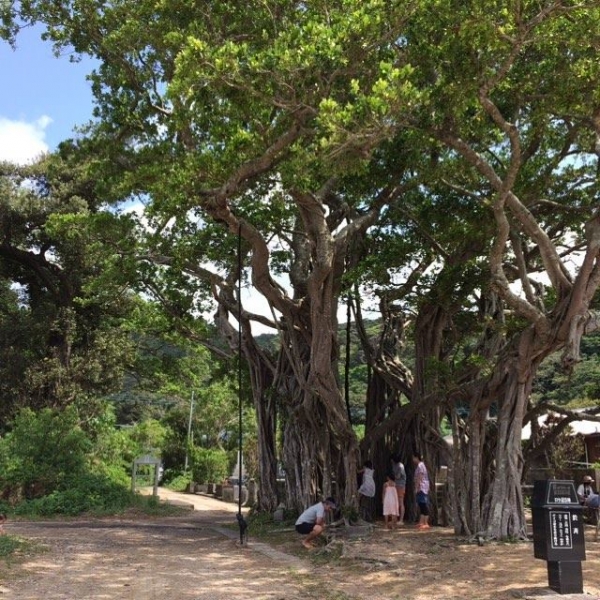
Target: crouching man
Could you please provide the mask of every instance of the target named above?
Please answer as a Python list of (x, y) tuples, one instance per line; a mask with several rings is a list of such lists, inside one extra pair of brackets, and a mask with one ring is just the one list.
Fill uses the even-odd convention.
[(305, 548), (310, 549), (314, 547), (312, 541), (322, 533), (325, 527), (325, 516), (326, 512), (334, 511), (336, 507), (334, 498), (330, 497), (308, 508), (300, 515), (295, 524), (296, 531), (302, 535), (306, 535), (302, 542)]

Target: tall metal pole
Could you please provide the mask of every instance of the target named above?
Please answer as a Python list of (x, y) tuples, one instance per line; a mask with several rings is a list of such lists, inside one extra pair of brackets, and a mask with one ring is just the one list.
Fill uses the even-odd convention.
[(187, 472), (188, 468), (188, 454), (191, 440), (192, 428), (192, 422), (194, 403), (194, 391), (192, 391), (191, 399), (190, 404), (190, 409), (188, 423), (186, 448), (185, 457), (184, 471)]
[(244, 532), (242, 526), (242, 478), (243, 474), (242, 447), (242, 427), (243, 423), (242, 418), (242, 323), (241, 319), (242, 307), (241, 297), (242, 283), (242, 259), (241, 236), (241, 222), (238, 226), (238, 246), (237, 250), (238, 254), (238, 426), (239, 430), (238, 443), (238, 511), (240, 527), (240, 545), (244, 545)]

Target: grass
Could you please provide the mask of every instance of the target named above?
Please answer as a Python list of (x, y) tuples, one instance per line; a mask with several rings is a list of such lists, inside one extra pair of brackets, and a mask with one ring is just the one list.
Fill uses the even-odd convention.
[(274, 521), (273, 516), (269, 513), (251, 513), (247, 518), (249, 525), (249, 533), (254, 537), (261, 539), (269, 539), (274, 534), (287, 532), (294, 529), (295, 520), (295, 516), (284, 516), (284, 521)]
[(31, 542), (12, 535), (0, 535), (0, 560), (8, 564), (17, 556), (20, 556), (26, 553), (37, 552), (42, 552), (42, 547)]

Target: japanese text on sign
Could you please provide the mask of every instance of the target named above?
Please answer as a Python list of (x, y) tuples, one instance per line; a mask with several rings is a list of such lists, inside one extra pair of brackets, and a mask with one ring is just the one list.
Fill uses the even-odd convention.
[(550, 511), (549, 515), (551, 528), (551, 547), (555, 549), (569, 549), (573, 547), (573, 543), (570, 518), (571, 518), (570, 512), (562, 511)]

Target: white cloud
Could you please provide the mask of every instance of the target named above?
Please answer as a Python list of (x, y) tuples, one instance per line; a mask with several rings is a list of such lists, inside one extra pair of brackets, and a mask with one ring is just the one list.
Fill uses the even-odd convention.
[(49, 116), (43, 116), (33, 122), (17, 121), (12, 121), (0, 116), (0, 160), (23, 164), (31, 162), (37, 158), (42, 154), (47, 152), (50, 149), (45, 141), (45, 130), (52, 120)]

